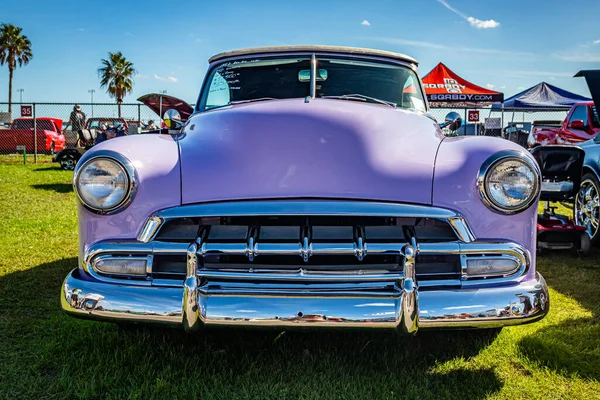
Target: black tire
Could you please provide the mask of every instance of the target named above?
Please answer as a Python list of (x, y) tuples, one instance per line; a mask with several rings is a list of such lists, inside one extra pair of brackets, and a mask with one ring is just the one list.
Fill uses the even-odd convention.
[(55, 144), (56, 143), (52, 142), (50, 148), (50, 155), (55, 155)]
[(580, 239), (579, 248), (578, 250), (580, 254), (587, 254), (591, 249), (591, 240), (588, 234), (584, 232), (580, 234)]
[(574, 207), (574, 220), (577, 225), (585, 226), (592, 245), (596, 246), (600, 245), (600, 183), (594, 173), (587, 173), (583, 175), (580, 188), (576, 196)]
[(78, 159), (74, 154), (68, 154), (64, 155), (60, 160), (60, 165), (63, 170), (70, 171), (74, 170), (77, 163)]

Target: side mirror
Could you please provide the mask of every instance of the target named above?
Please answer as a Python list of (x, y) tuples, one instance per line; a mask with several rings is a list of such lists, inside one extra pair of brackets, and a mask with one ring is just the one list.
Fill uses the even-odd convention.
[(451, 112), (446, 115), (445, 120), (444, 122), (440, 124), (441, 129), (442, 128), (446, 128), (446, 127), (451, 131), (455, 131), (459, 129), (462, 124), (462, 119), (458, 113), (456, 112)]
[(569, 125), (570, 128), (575, 129), (581, 130), (585, 130), (585, 126), (583, 120), (573, 120)]
[(183, 126), (183, 122), (182, 122), (180, 113), (175, 109), (168, 109), (164, 114), (163, 119), (166, 126), (170, 129), (179, 129)]

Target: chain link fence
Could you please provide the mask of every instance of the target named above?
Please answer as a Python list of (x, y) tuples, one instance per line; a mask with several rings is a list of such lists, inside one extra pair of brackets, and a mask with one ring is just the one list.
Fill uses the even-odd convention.
[(126, 103), (119, 105), (112, 103), (13, 103), (10, 112), (8, 103), (0, 103), (0, 159), (0, 163), (28, 162), (49, 161), (52, 155), (64, 148), (72, 148), (77, 145), (78, 134), (69, 123), (71, 113), (74, 109), (75, 104), (80, 105), (82, 112), (86, 115), (88, 129), (97, 129), (102, 124), (107, 127), (117, 126), (129, 135), (138, 133), (147, 125), (150, 120), (157, 122), (159, 118), (151, 109), (141, 103)]
[[(75, 103), (12, 103), (12, 113), (8, 113), (8, 103), (0, 103), (0, 163), (51, 161), (50, 155), (63, 149), (76, 146), (78, 137), (69, 124), (70, 116)], [(566, 117), (567, 111), (533, 109), (529, 110), (492, 110), (491, 108), (473, 109), (431, 108), (430, 113), (440, 122), (444, 121), (447, 114), (457, 112), (464, 121), (460, 129), (452, 134), (461, 135), (480, 135), (500, 137), (516, 142), (525, 147), (534, 121), (558, 124)], [(140, 103), (126, 103), (119, 106), (114, 103), (78, 103), (86, 116), (89, 128), (96, 128), (101, 123), (108, 125), (124, 124), (127, 135), (136, 134), (152, 120), (156, 122), (160, 119), (150, 108)]]
[(452, 112), (457, 112), (461, 117), (463, 121), (462, 126), (454, 133), (459, 136), (468, 135), (476, 135), (500, 137), (515, 142), (524, 147), (527, 147), (527, 141), (535, 122), (553, 126), (557, 128), (561, 124), (568, 114), (568, 110), (540, 109), (498, 110), (489, 108), (473, 109), (464, 109), (434, 108), (429, 111), (439, 122), (445, 121), (446, 115)]

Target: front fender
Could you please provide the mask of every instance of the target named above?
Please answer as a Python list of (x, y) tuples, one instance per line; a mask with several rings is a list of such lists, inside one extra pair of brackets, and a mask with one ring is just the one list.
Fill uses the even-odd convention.
[(83, 155), (78, 164), (82, 165), (101, 150), (108, 150), (119, 153), (130, 161), (135, 169), (136, 190), (132, 202), (124, 209), (114, 214), (108, 215), (99, 215), (86, 209), (80, 204), (78, 208), (79, 220), (79, 256), (93, 244), (103, 240), (116, 239), (135, 239), (141, 230), (148, 216), (161, 209), (181, 205), (180, 170), (179, 163), (178, 144), (175, 138), (167, 135), (133, 135), (109, 140), (95, 146)]
[[(488, 157), (502, 150), (518, 150), (526, 157), (533, 158), (525, 149), (512, 142), (498, 138), (478, 136), (480, 137), (464, 137), (446, 138), (441, 145), (438, 152), (435, 169), (432, 201), (433, 205), (455, 210), (466, 218), (476, 238), (480, 240), (498, 240), (515, 242), (522, 245), (531, 252), (533, 266), (535, 262), (536, 227), (538, 203), (537, 201), (526, 210), (513, 215), (506, 215), (495, 212), (486, 206), (480, 198), (477, 182), (479, 170)], [(534, 268), (531, 268), (527, 276), (531, 280)]]

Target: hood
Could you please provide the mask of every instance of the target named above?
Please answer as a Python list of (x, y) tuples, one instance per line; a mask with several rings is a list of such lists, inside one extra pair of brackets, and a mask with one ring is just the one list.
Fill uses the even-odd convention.
[(598, 70), (583, 70), (578, 72), (574, 77), (585, 77), (588, 87), (595, 105), (597, 109), (600, 109), (600, 69)]
[[(175, 109), (180, 113), (182, 122), (186, 122), (194, 110), (193, 107), (186, 102), (175, 97), (164, 94), (157, 94), (153, 93), (139, 97), (141, 98), (136, 99), (146, 105), (162, 119), (163, 115), (160, 114), (162, 109), (163, 114), (167, 109)], [(160, 107), (162, 102), (162, 108)]]
[(182, 200), (184, 204), (211, 201), (270, 198), (344, 198), (398, 201), (426, 204), (431, 204), (433, 169), (437, 150), (443, 136), (437, 124), (424, 115), (383, 105), (331, 99), (314, 99), (307, 103), (302, 99), (287, 99), (242, 104), (196, 114), (188, 123), (180, 141), (182, 181)]

